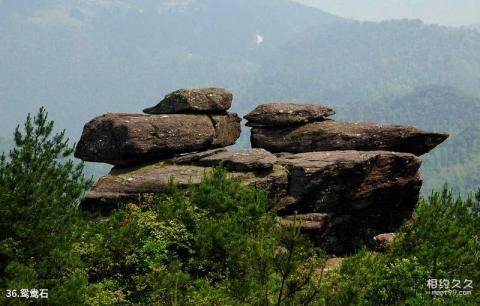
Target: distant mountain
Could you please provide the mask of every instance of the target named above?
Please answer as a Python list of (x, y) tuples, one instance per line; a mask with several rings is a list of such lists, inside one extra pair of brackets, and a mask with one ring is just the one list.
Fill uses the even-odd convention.
[(471, 28), (475, 29), (480, 30), (480, 22), (476, 23), (475, 23), (468, 26), (470, 28)]
[(441, 188), (444, 183), (448, 183), (455, 191), (465, 193), (480, 187), (480, 128), (480, 123), (478, 119), (480, 112), (480, 99), (472, 97), (453, 87), (433, 85), (420, 87), (400, 98), (391, 101), (388, 105), (389, 112), (384, 115), (384, 121), (394, 122), (402, 124), (414, 125), (429, 130), (450, 132), (450, 138), (440, 146), (424, 157), (423, 174), (425, 182), (424, 191), (428, 193), (430, 189)]
[(314, 25), (341, 22), (341, 18), (285, 0), (207, 0), (159, 1), (149, 0), (99, 1), (67, 1), (47, 0), (37, 1), (33, 4), (12, 0), (5, 0), (0, 2), (0, 99), (2, 113), (1, 134), (10, 132), (16, 124), (24, 118), (27, 111), (35, 112), (40, 105), (45, 105), (60, 126), (65, 127), (74, 138), (78, 137), (85, 122), (93, 116), (109, 111), (121, 111), (136, 112), (151, 104), (155, 103), (165, 94), (180, 87), (221, 86), (239, 92), (253, 76), (265, 56), (264, 50), (277, 48)]
[(480, 33), (465, 29), (426, 25), (419, 21), (402, 20), (376, 23), (368, 22), (333, 23), (314, 27), (294, 38), (280, 48), (273, 51), (256, 74), (249, 89), (244, 92), (248, 96), (243, 99), (254, 105), (263, 100), (274, 100), (291, 99), (328, 103), (336, 107), (341, 118), (365, 120), (372, 116), (372, 109), (381, 114), (387, 112), (384, 101), (394, 96), (400, 97), (416, 87), (432, 83), (453, 86), (475, 96), (480, 96)]
[[(173, 0), (71, 1), (49, 0), (30, 1), (0, 0), (0, 136), (10, 139), (14, 126), (23, 121), (27, 112), (34, 112), (42, 105), (46, 106), (59, 128), (66, 128), (72, 140), (77, 140), (86, 121), (104, 112), (140, 112), (143, 108), (154, 104), (167, 93), (178, 88), (214, 86), (229, 88), (235, 95), (233, 110), (243, 115), (258, 104), (273, 101), (297, 101), (329, 104), (337, 110), (336, 119), (363, 121), (383, 121), (391, 123), (406, 123), (434, 130), (447, 130), (470, 139), (468, 124), (477, 124), (473, 117), (477, 112), (471, 97), (480, 97), (480, 32), (465, 28), (454, 28), (426, 25), (419, 21), (405, 20), (374, 23), (348, 20), (286, 0)], [(248, 128), (238, 146), (248, 146)], [(445, 159), (454, 160), (452, 155), (459, 152), (446, 150)], [(436, 159), (435, 164), (446, 170), (449, 166)], [(452, 181), (447, 170), (444, 176), (434, 176)], [(465, 156), (462, 161), (467, 163), (474, 158)], [(430, 84), (439, 84), (434, 87), (424, 87)]]

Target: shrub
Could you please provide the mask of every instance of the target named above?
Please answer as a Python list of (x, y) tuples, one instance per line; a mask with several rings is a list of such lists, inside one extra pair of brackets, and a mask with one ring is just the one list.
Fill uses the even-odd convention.
[[(337, 286), (329, 304), (336, 305), (418, 305), (426, 304), (439, 305), (477, 305), (480, 301), (480, 293), (476, 287), (480, 282), (480, 231), (479, 198), (470, 197), (466, 199), (456, 198), (446, 189), (441, 192), (434, 192), (429, 198), (421, 200), (416, 210), (417, 216), (413, 223), (404, 225), (397, 234), (397, 238), (391, 251), (384, 254), (369, 252), (365, 250), (344, 261), (340, 272), (334, 280)], [(452, 295), (440, 297), (432, 295), (427, 283), (429, 279), (450, 280), (450, 288), (454, 280), (460, 280), (463, 286), (465, 280), (471, 280), (473, 284), (472, 294), (468, 296)]]
[(125, 210), (117, 211), (107, 220), (91, 224), (85, 235), (85, 242), (77, 246), (88, 263), (91, 283), (113, 283), (123, 293), (119, 295), (123, 301), (142, 304), (246, 304), (296, 304), (315, 298), (318, 293), (314, 278), (314, 269), (322, 264), (321, 254), (301, 239), (296, 228), (282, 229), (273, 209), (273, 205), (263, 191), (243, 186), (235, 180), (227, 177), (227, 171), (215, 168), (198, 186), (191, 186), (186, 195), (172, 185), (167, 192), (148, 199), (140, 207), (132, 204)]

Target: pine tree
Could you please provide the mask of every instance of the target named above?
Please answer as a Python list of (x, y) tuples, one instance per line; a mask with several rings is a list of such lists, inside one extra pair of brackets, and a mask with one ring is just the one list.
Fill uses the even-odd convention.
[(91, 180), (83, 178), (83, 163), (76, 164), (70, 157), (73, 152), (64, 131), (54, 134), (54, 122), (49, 120), (45, 109), (41, 108), (33, 119), (29, 113), (22, 130), (18, 125), (14, 134), (14, 148), (10, 150), (6, 157), (3, 153), (0, 159), (0, 288), (9, 288), (13, 286), (21, 286), (27, 288), (39, 288), (34, 286), (56, 287), (57, 283), (65, 282), (76, 268), (69, 250), (76, 234), (75, 227), (80, 221), (76, 209), (79, 200), (87, 188), (91, 187)]

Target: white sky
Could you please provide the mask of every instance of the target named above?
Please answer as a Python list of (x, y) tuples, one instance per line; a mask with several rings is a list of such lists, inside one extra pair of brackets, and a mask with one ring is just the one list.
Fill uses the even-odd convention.
[(409, 19), (420, 19), (427, 23), (432, 23), (453, 26), (469, 25), (480, 22), (480, 0), (292, 0), (305, 4), (319, 8), (327, 12), (344, 17), (359, 20), (379, 21), (379, 20), (408, 18)]

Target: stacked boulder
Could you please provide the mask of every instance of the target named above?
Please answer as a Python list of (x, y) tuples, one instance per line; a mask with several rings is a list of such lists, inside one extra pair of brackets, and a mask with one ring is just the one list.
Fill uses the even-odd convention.
[(410, 218), (418, 198), (422, 182), (419, 175), (420, 155), (427, 152), (446, 139), (449, 135), (425, 132), (411, 127), (370, 124), (342, 123), (327, 119), (335, 113), (331, 108), (310, 104), (275, 103), (261, 105), (245, 116), (252, 130), (251, 137), (253, 149), (229, 151), (222, 147), (233, 144), (240, 135), (240, 120), (236, 114), (228, 113), (233, 96), (223, 89), (204, 89), (180, 90), (168, 95), (157, 105), (143, 111), (149, 115), (109, 114), (98, 117), (87, 123), (75, 155), (84, 160), (110, 163), (116, 165), (109, 174), (101, 178), (87, 195), (82, 205), (87, 210), (106, 212), (122, 203), (141, 202), (141, 195), (165, 191), (171, 178), (180, 188), (199, 183), (204, 174), (220, 163), (235, 178), (245, 184), (261, 188), (278, 201), (278, 213), (283, 219), (283, 225), (298, 224), (303, 232), (330, 253), (341, 254), (353, 251), (363, 244), (373, 242), (376, 235), (395, 231), (404, 221)]
[(272, 103), (258, 106), (243, 118), (248, 120), (247, 126), (251, 127), (251, 142), (253, 148), (262, 148), (275, 153), (280, 157), (278, 163), (289, 169), (289, 177), (288, 196), (280, 201), (279, 213), (284, 219), (284, 224), (301, 223), (301, 230), (327, 249), (335, 253), (348, 252), (364, 242), (372, 242), (371, 238), (377, 235), (394, 231), (406, 220), (410, 218), (417, 202), (422, 183), (419, 171), (421, 160), (418, 156), (428, 152), (446, 139), (449, 135), (427, 132), (408, 126), (339, 122), (327, 118), (336, 113), (329, 107), (307, 104)]
[(209, 88), (205, 89), (178, 90), (168, 95), (155, 106), (144, 110), (147, 115), (138, 114), (110, 113), (95, 118), (85, 125), (81, 139), (76, 148), (75, 156), (86, 161), (111, 163), (116, 166), (123, 166), (144, 163), (149, 161), (172, 156), (176, 154), (205, 150), (213, 148), (223, 147), (234, 144), (240, 135), (240, 119), (237, 114), (227, 112), (232, 102), (232, 94), (223, 89)]

